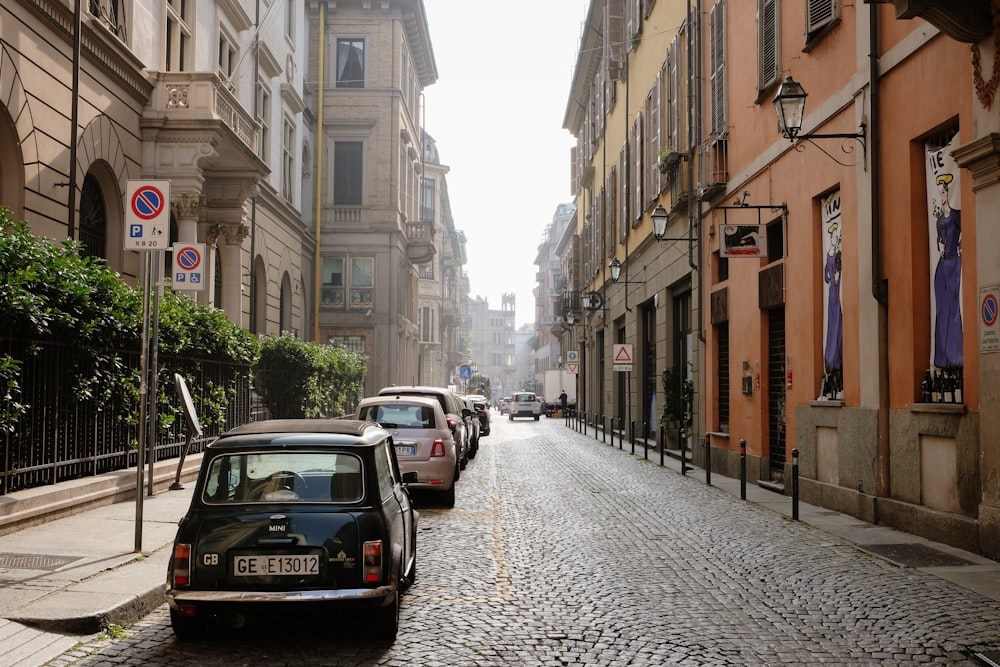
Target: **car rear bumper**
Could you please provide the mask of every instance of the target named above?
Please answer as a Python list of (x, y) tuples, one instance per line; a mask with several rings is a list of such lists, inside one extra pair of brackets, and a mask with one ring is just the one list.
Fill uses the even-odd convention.
[(290, 591), (225, 591), (221, 590), (203, 591), (192, 591), (180, 589), (171, 589), (166, 592), (166, 601), (171, 608), (188, 607), (246, 605), (257, 605), (266, 606), (270, 604), (278, 605), (304, 603), (322, 603), (364, 601), (378, 604), (395, 594), (396, 588), (390, 584), (376, 588)]

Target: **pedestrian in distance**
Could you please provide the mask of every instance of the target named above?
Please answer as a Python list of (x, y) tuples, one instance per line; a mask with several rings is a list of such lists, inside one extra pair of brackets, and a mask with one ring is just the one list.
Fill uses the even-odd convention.
[(560, 402), (562, 411), (565, 413), (567, 406), (567, 402), (568, 398), (564, 389), (562, 391), (559, 397)]

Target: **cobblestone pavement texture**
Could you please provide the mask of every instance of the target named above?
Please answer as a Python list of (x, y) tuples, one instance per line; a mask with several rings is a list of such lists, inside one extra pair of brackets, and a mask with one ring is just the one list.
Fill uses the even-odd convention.
[(463, 473), (454, 510), (422, 506), (419, 532), (417, 582), (403, 599), (400, 634), (393, 644), (366, 639), (362, 620), (290, 619), (279, 624), (249, 624), (241, 630), (216, 630), (198, 642), (175, 641), (164, 605), (116, 638), (91, 637), (49, 663), (51, 667), (214, 665), (460, 666), (665, 665), (977, 665), (970, 653), (1000, 648), (1000, 604), (920, 570), (899, 567), (865, 553), (844, 540), (739, 499), (564, 427), (561, 420), (509, 423), (498, 419), (476, 458)]

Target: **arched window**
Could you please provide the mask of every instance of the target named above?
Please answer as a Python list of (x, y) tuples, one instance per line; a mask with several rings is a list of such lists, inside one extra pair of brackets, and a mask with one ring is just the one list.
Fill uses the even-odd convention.
[(107, 259), (107, 212), (105, 206), (104, 197), (97, 179), (92, 175), (88, 173), (84, 180), (81, 192), (79, 237), (81, 245), (80, 256), (89, 257), (97, 257)]

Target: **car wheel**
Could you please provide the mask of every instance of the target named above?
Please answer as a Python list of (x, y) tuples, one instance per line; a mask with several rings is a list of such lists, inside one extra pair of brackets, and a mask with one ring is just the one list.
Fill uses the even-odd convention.
[(377, 608), (373, 615), (373, 625), (372, 629), (375, 636), (382, 639), (391, 641), (395, 639), (398, 632), (399, 624), (400, 596), (398, 590), (393, 592), (392, 597), (392, 601), (389, 605)]
[(469, 453), (467, 448), (464, 454), (459, 463), (460, 470), (464, 470), (467, 466), (469, 458)]
[(454, 475), (454, 482), (456, 482), (460, 479), (460, 475), (462, 467), (459, 462), (456, 462), (455, 470)]
[(535, 421), (539, 421), (540, 416), (539, 415), (535, 415), (534, 418)]
[(170, 619), (173, 632), (177, 639), (183, 641), (195, 640), (201, 638), (204, 633), (204, 627), (202, 622), (196, 619), (183, 616), (171, 608), (170, 613)]
[(509, 421), (513, 421), (514, 419), (513, 415), (511, 414), (509, 414), (508, 417), (509, 417)]
[(440, 494), (441, 502), (442, 505), (447, 508), (454, 508), (456, 495), (454, 482), (449, 489)]

